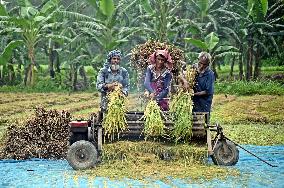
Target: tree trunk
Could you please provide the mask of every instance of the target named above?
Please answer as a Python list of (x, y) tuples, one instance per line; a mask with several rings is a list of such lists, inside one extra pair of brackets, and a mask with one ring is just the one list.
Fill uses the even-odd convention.
[(214, 59), (213, 57), (212, 63), (212, 67), (215, 77), (215, 79), (218, 79), (218, 74), (216, 68), (216, 64), (214, 60)]
[(246, 69), (246, 79), (247, 81), (251, 80), (252, 75), (252, 71), (253, 57), (253, 42), (252, 37), (251, 35), (248, 39), (248, 48)]
[(80, 66), (79, 71), (80, 76), (83, 78), (84, 82), (84, 88), (87, 88), (88, 86), (88, 82), (86, 74), (84, 67), (85, 66)]
[(75, 65), (73, 65), (71, 69), (71, 74), (72, 76), (71, 79), (72, 77), (71, 82), (72, 91), (76, 91), (77, 89), (76, 85), (77, 83), (77, 66)]
[(13, 64), (10, 64), (7, 66), (8, 70), (8, 79), (10, 84), (13, 84), (15, 80), (15, 73), (14, 69)]
[(29, 85), (29, 78), (31, 67), (30, 69), (31, 64), (29, 64), (25, 69), (24, 85), (27, 86), (25, 85)]
[(233, 73), (235, 62), (235, 56), (233, 56), (233, 59), (231, 63), (230, 72), (230, 77), (233, 77)]
[[(57, 73), (60, 73), (61, 69), (60, 71), (60, 60), (58, 51), (54, 50), (53, 50), (55, 58), (54, 61), (55, 59), (55, 69)], [(57, 42), (55, 42), (54, 45), (55, 49), (58, 49), (60, 46), (61, 45)]]
[(48, 53), (49, 59), (49, 65), (48, 65), (50, 77), (53, 78), (55, 77), (54, 64), (54, 59), (55, 59), (53, 50), (53, 46), (51, 45), (49, 45)]
[(34, 47), (32, 46), (29, 47), (29, 52), (28, 57), (29, 55), (30, 62), (29, 71), (28, 69), (26, 84), (29, 85), (33, 86), (34, 84), (34, 68), (35, 64), (34, 55)]
[(255, 60), (254, 75), (254, 79), (257, 79), (259, 77), (260, 73), (261, 66), (260, 49), (258, 44), (257, 47), (255, 56)]
[(243, 55), (241, 51), (241, 54), (239, 56), (239, 80), (243, 80)]

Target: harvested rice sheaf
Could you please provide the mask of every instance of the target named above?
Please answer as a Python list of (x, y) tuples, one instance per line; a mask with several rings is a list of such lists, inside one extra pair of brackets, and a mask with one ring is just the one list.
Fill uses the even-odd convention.
[(163, 136), (165, 132), (164, 133), (165, 126), (161, 116), (161, 111), (156, 101), (152, 100), (150, 100), (147, 105), (144, 114), (145, 119), (144, 128), (144, 132), (146, 140), (149, 136), (152, 137)]
[(3, 145), (0, 151), (0, 158), (15, 159), (42, 158), (53, 158), (57, 159), (64, 158), (66, 155), (68, 144), (69, 135), (68, 128), (68, 124), (71, 120), (71, 116), (69, 112), (64, 111), (50, 110), (48, 111), (42, 108), (37, 108), (35, 112), (35, 116), (30, 119), (22, 126), (18, 126), (13, 124), (8, 127), (4, 137)]
[(114, 91), (110, 93), (108, 97), (109, 99), (108, 109), (103, 121), (104, 134), (106, 135), (109, 140), (114, 140), (114, 135), (118, 135), (119, 138), (119, 133), (127, 129), (127, 123), (125, 115), (126, 111), (125, 103), (126, 101), (126, 96), (121, 92), (121, 88), (120, 87), (116, 87)]
[(180, 91), (177, 94), (173, 96), (171, 101), (170, 104), (170, 111), (172, 115), (172, 119), (174, 124), (174, 128), (172, 132), (172, 136), (177, 144), (178, 140), (182, 140), (186, 142), (190, 141), (192, 134), (192, 123), (193, 125), (192, 118), (192, 113), (193, 103), (191, 98), (192, 94), (189, 92)]

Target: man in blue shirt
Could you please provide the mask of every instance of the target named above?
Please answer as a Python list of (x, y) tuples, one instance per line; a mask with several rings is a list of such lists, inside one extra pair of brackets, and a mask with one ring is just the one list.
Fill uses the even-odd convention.
[(105, 64), (103, 68), (99, 71), (97, 78), (96, 86), (97, 88), (101, 93), (101, 102), (100, 104), (101, 112), (106, 112), (108, 103), (107, 94), (115, 89), (115, 87), (119, 85), (120, 83), (122, 86), (122, 92), (126, 95), (128, 95), (129, 83), (129, 76), (128, 72), (125, 68), (121, 67), (120, 66), (121, 56), (122, 56), (120, 51), (118, 50), (113, 50), (107, 55), (107, 59)]
[(209, 53), (205, 52), (201, 52), (199, 55), (199, 60), (197, 66), (196, 66), (198, 74), (196, 78), (196, 83), (194, 89), (193, 101), (194, 105), (193, 108), (193, 112), (208, 112), (210, 118), (210, 113), (212, 102), (214, 91), (214, 85), (215, 77), (213, 72), (210, 68), (209, 66), (211, 62), (211, 57)]

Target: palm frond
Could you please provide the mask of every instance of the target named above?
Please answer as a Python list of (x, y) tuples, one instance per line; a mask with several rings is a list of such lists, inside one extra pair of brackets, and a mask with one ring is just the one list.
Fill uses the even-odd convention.
[(229, 16), (235, 20), (237, 20), (242, 17), (242, 16), (235, 12), (230, 11), (222, 9), (223, 8), (221, 8), (214, 10), (210, 11), (211, 15), (212, 13), (216, 13), (218, 15), (225, 15)]
[(220, 30), (227, 34), (228, 32), (228, 34), (232, 34), (235, 40), (239, 42), (237, 43), (241, 43), (241, 41), (238, 35), (235, 31), (235, 30), (232, 29), (228, 27), (220, 27)]
[(237, 52), (240, 50), (234, 46), (228, 45), (229, 46), (225, 45), (227, 46), (219, 46), (215, 49), (217, 50), (214, 50), (214, 53), (223, 52), (229, 51), (233, 52)]
[(99, 30), (106, 29), (106, 27), (102, 24), (91, 21), (80, 21), (76, 23), (80, 24), (79, 25), (79, 27), (86, 27), (93, 31), (94, 33), (94, 30)]
[(180, 0), (180, 1), (176, 3), (177, 2), (174, 2), (175, 4), (171, 9), (169, 12), (169, 15), (174, 15), (177, 10), (178, 6), (180, 6), (180, 5), (183, 1), (184, 0)]
[(280, 31), (278, 32), (264, 32), (264, 35), (271, 36), (283, 36), (284, 35), (284, 31)]
[(102, 23), (102, 21), (96, 19), (83, 14), (78, 13), (74, 12), (64, 11), (58, 11), (57, 10), (56, 15), (61, 16), (65, 18), (74, 19), (72, 20), (81, 21), (88, 21), (92, 22), (93, 20), (93, 22)]
[(247, 8), (246, 8), (239, 4), (239, 2), (237, 2), (231, 1), (230, 3), (238, 8), (237, 9), (237, 10), (241, 10), (244, 15), (247, 15), (248, 13), (248, 12)]
[(271, 35), (268, 36), (276, 50), (278, 55), (280, 55), (280, 53), (279, 48), (273, 36)]
[(283, 20), (283, 18), (279, 17), (281, 18), (277, 18), (269, 20), (267, 23), (271, 24), (275, 24), (275, 23)]
[(241, 54), (239, 52), (227, 51), (225, 52), (223, 52), (214, 56), (216, 58), (221, 58), (227, 56), (227, 55), (232, 56), (238, 56)]
[(255, 43), (256, 44), (260, 46), (261, 46), (261, 47), (266, 54), (269, 55), (270, 54), (269, 51), (268, 47), (260, 40), (256, 38), (253, 38), (253, 40)]
[(217, 24), (218, 26), (218, 23), (212, 15), (208, 14), (207, 16), (210, 21), (211, 21), (214, 26), (214, 30), (217, 31), (218, 29)]
[[(214, 6), (216, 2), (217, 3), (220, 1), (218, 0), (212, 0), (214, 1), (210, 2), (209, 6), (211, 10)], [(217, 4), (217, 6), (218, 6), (218, 5)]]
[(274, 4), (278, 6), (273, 6), (267, 11), (270, 12), (267, 16), (266, 18), (269, 19), (269, 18), (274, 16), (274, 15), (278, 13), (278, 11), (282, 11), (284, 7), (284, 4), (277, 5), (279, 4), (277, 3)]

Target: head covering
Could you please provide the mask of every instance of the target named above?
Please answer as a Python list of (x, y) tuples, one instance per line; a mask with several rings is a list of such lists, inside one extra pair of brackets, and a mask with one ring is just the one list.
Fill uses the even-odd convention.
[(158, 55), (162, 55), (164, 58), (165, 56), (165, 58), (167, 62), (165, 65), (170, 71), (173, 67), (172, 59), (169, 52), (167, 51), (169, 50), (164, 49), (166, 50), (157, 50), (152, 54), (150, 55), (149, 60), (151, 64), (155, 64), (156, 62), (156, 58)]
[(109, 65), (111, 61), (111, 58), (115, 56), (119, 56), (121, 59), (122, 54), (121, 51), (117, 50), (113, 50), (109, 52), (107, 56), (106, 61), (103, 66), (106, 68), (109, 68), (111, 66)]
[(121, 55), (121, 51), (117, 50), (113, 50), (109, 52), (107, 56), (107, 62), (110, 63), (111, 62), (111, 58), (115, 56), (117, 56), (121, 58), (122, 54)]

